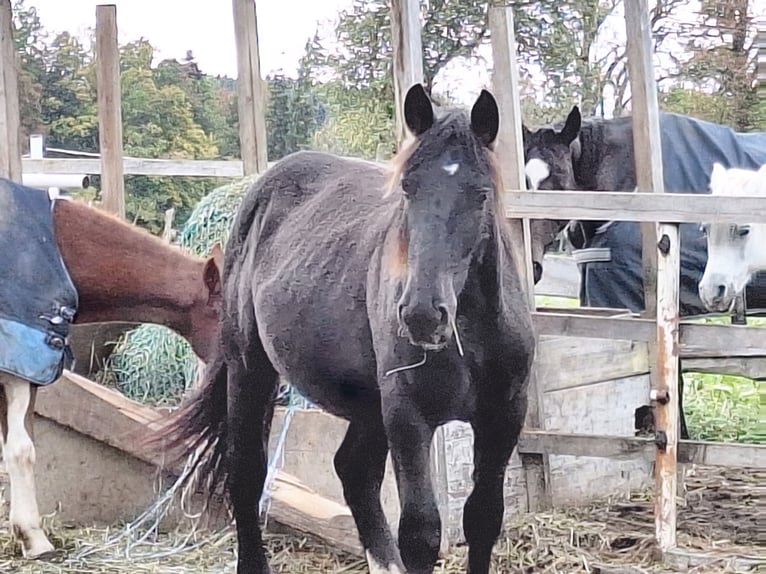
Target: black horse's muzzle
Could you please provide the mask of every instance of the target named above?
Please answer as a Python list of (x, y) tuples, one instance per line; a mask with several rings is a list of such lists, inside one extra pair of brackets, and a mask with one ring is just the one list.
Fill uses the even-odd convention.
[(412, 302), (408, 304), (401, 303), (398, 308), (398, 317), (400, 328), (400, 332), (408, 338), (411, 344), (428, 350), (437, 350), (443, 348), (447, 343), (451, 335), (450, 330), (450, 314), (446, 305), (437, 301), (432, 301), (426, 304)]

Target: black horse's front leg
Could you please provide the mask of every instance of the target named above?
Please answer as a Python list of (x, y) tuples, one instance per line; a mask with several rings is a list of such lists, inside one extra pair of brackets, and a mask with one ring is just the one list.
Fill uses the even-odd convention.
[(526, 393), (517, 393), (509, 404), (483, 402), (480, 407), (472, 424), (474, 435), (474, 470), (473, 474), (474, 488), (465, 505), (463, 521), (465, 537), (469, 547), (468, 560), (468, 574), (488, 574), (494, 545), (501, 531), (504, 511), (504, 495), (503, 488), (506, 468), (523, 426), (527, 404)]
[(421, 413), (406, 396), (398, 395), (383, 400), (384, 421), (391, 451), (397, 484), (401, 510), (398, 533), (399, 552), (407, 574), (432, 574), (438, 557), (441, 538), (441, 521), (432, 484), (430, 470), (430, 447), (435, 429), (425, 421)]

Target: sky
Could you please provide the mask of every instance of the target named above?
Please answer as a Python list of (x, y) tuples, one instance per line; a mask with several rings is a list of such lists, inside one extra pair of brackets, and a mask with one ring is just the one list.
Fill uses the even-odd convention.
[[(191, 10), (189, 0), (25, 0), (25, 5), (35, 7), (45, 29), (51, 32), (68, 31), (79, 36), (85, 36), (89, 27), (95, 28), (96, 5), (110, 3), (116, 5), (119, 40), (121, 44), (144, 37), (158, 49), (158, 59), (184, 57), (187, 50), (191, 50), (202, 70), (207, 73), (237, 77), (237, 66), (231, 0), (208, 0), (196, 2), (197, 8)], [(332, 22), (338, 12), (351, 4), (350, 0), (257, 0), (260, 57), (263, 75), (280, 68), (287, 70), (294, 68), (303, 52), (306, 40), (314, 35), (318, 22)]]
[[(183, 58), (188, 50), (192, 51), (202, 71), (209, 74), (219, 74), (237, 78), (237, 66), (231, 0), (198, 0), (197, 9), (189, 9), (190, 0), (111, 0), (116, 5), (119, 40), (121, 44), (144, 37), (157, 49), (157, 60), (168, 58)], [(307, 41), (319, 26), (329, 37), (339, 11), (350, 6), (352, 0), (257, 0), (259, 43), (262, 76), (281, 69), (288, 74), (294, 73)], [(26, 5), (36, 7), (44, 28), (53, 33), (66, 30), (80, 37), (87, 37), (88, 28), (95, 27), (96, 5), (110, 0), (24, 0)], [(436, 91), (447, 90), (458, 101), (468, 105), (489, 82), (488, 66), (481, 63), (467, 67), (459, 62), (452, 62), (440, 75), (435, 86)], [(613, 15), (602, 31), (602, 42), (624, 44), (624, 22), (621, 12)], [(756, 13), (766, 12), (766, 0), (756, 0)], [(689, 0), (687, 15), (698, 8), (698, 0)], [(481, 55), (491, 60), (491, 50), (485, 45)], [(675, 17), (683, 19), (687, 14), (680, 13)]]
[[(144, 37), (157, 49), (157, 60), (185, 57), (187, 50), (192, 51), (198, 64), (203, 72), (238, 77), (231, 0), (202, 0), (196, 5), (205, 8), (189, 9), (190, 0), (111, 0), (117, 6), (117, 23), (120, 44)], [(289, 74), (296, 69), (307, 40), (314, 35), (316, 29), (332, 31), (340, 10), (351, 6), (351, 0), (257, 0), (257, 10), (261, 71), (263, 76), (280, 69)], [(25, 5), (36, 7), (43, 26), (50, 33), (67, 31), (83, 38), (87, 37), (89, 28), (95, 28), (96, 6), (109, 0), (25, 0)], [(470, 71), (455, 63), (445, 69), (439, 88), (449, 90), (458, 101), (470, 102), (488, 81), (487, 66), (472, 67)]]

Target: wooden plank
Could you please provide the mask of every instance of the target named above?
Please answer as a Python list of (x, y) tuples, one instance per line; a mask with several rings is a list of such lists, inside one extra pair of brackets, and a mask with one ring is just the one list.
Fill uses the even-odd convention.
[[(522, 113), (520, 104), (518, 71), (516, 63), (516, 44), (514, 30), (513, 7), (492, 5), (489, 9), (489, 23), (493, 60), (492, 83), (493, 91), (498, 104), (501, 121), (499, 134), (495, 149), (501, 166), (502, 181), (513, 189), (526, 190), (522, 128)], [(528, 511), (544, 510), (552, 505), (552, 495), (550, 491), (550, 467), (547, 454), (522, 457), (527, 489)], [(532, 264), (530, 223), (528, 219), (509, 221), (514, 261), (527, 293), (531, 309), (535, 306), (534, 299), (535, 289)], [(528, 391), (528, 405), (525, 428), (542, 429), (545, 421), (544, 411), (543, 390), (538, 371), (539, 361), (532, 370)]]
[(255, 0), (233, 0), (234, 29), (237, 53), (238, 73), (237, 87), (238, 93), (238, 106), (241, 152), (244, 174), (249, 175), (267, 170), (266, 91), (261, 75), (257, 25), (257, 14)]
[[(156, 466), (162, 461), (138, 449), (134, 441), (146, 426), (152, 427), (163, 415), (163, 410), (142, 405), (113, 390), (109, 389), (66, 370), (62, 377), (53, 384), (41, 389), (37, 396), (36, 407), (37, 414), (106, 444)], [(278, 471), (272, 486), (270, 514), (274, 520), (291, 528), (314, 536), (329, 544), (357, 555), (363, 555), (351, 513), (345, 506), (321, 496), (301, 483), (294, 477)]]
[(664, 563), (675, 568), (679, 572), (684, 572), (708, 566), (715, 566), (723, 572), (740, 572), (757, 571), (752, 569), (758, 566), (762, 567), (766, 561), (762, 555), (742, 555), (724, 551), (715, 551), (703, 552), (686, 550), (678, 547), (665, 550), (662, 554)]
[[(655, 456), (656, 447), (654, 437), (621, 437), (563, 432), (528, 430), (522, 432), (518, 448), (520, 453), (543, 453), (561, 455), (620, 459), (642, 456), (651, 461)], [(721, 443), (702, 441), (679, 440), (678, 457), (679, 462), (721, 467), (741, 467), (755, 469), (766, 469), (766, 445), (737, 443)]]
[[(766, 328), (762, 327), (679, 322), (681, 358), (762, 357), (766, 357)], [(589, 316), (576, 309), (574, 313), (538, 311), (532, 314), (538, 335), (600, 338), (601, 339), (620, 339), (647, 342), (654, 337), (654, 321), (629, 317), (607, 317)]]
[(407, 91), (415, 84), (424, 82), (420, 11), (419, 0), (391, 0), (391, 22), (393, 46), (393, 70), (394, 88), (395, 130), (397, 149), (401, 146), (407, 136), (407, 130), (403, 115), (403, 109), (404, 101)]
[(683, 372), (692, 372), (727, 375), (744, 377), (756, 380), (766, 380), (766, 358), (754, 357), (756, 358), (742, 358), (720, 357), (718, 358), (708, 358), (686, 359), (682, 360), (681, 367)]
[(125, 218), (124, 180), (122, 159), (123, 151), (123, 134), (121, 108), (121, 93), (120, 60), (116, 13), (116, 5), (97, 5), (96, 10), (96, 64), (99, 131), (99, 144), (101, 156), (101, 188), (103, 209), (120, 217)]
[[(658, 226), (647, 221), (641, 224), (644, 304), (644, 317), (656, 317), (656, 338), (648, 342), (650, 363), (656, 366), (651, 373), (653, 390), (668, 399), (655, 401), (655, 422), (660, 438), (664, 433), (664, 440), (658, 443), (655, 465), (655, 535), (660, 549), (665, 550), (676, 546), (677, 514), (676, 501), (678, 466), (679, 415), (679, 358), (680, 240), (678, 224), (665, 223), (661, 218)], [(627, 66), (631, 89), (632, 120), (637, 191), (665, 195), (657, 88), (653, 64), (652, 27), (648, 0), (635, 0), (625, 4)]]
[[(542, 336), (539, 344), (537, 374), (545, 392), (561, 391), (649, 373), (650, 365), (646, 343), (633, 341), (604, 339)], [(741, 358), (720, 357), (716, 358), (684, 359), (681, 365), (682, 372), (689, 372), (738, 376), (758, 380), (766, 380), (766, 358)]]
[[(240, 178), (244, 176), (242, 160), (179, 160), (136, 158), (124, 157), (122, 162), (124, 175), (210, 177), (233, 178)], [(76, 174), (101, 175), (101, 163), (99, 159), (79, 158), (60, 158), (32, 159), (22, 158), (23, 172), (29, 174)], [(269, 167), (275, 163), (271, 162)]]
[(20, 130), (20, 118), (18, 88), (18, 73), (20, 66), (18, 55), (16, 51), (13, 36), (12, 8), (10, 0), (0, 0), (0, 176), (18, 182), (22, 182), (21, 154), (19, 142)]
[(597, 339), (577, 339), (570, 337), (541, 337), (538, 345), (537, 360), (537, 379), (545, 393), (576, 388), (613, 380), (650, 373), (648, 351), (646, 343), (623, 340)]
[(313, 490), (305, 486), (297, 479), (280, 471), (272, 484), (270, 494), (271, 498), (270, 515), (276, 521), (302, 533), (317, 537), (332, 546), (356, 556), (363, 556), (364, 552), (360, 542), (353, 517), (349, 509), (344, 505), (321, 496)]
[(759, 469), (766, 469), (766, 445), (762, 444), (729, 443), (719, 442), (680, 440), (678, 454), (679, 461), (687, 463), (725, 467), (737, 467)]
[(677, 193), (657, 194), (638, 192), (534, 191), (523, 191), (507, 189), (504, 195), (505, 213), (508, 218), (521, 217), (548, 219), (578, 219), (649, 222), (687, 223), (714, 222), (739, 223), (745, 221), (752, 223), (766, 223), (766, 198), (751, 196), (740, 196), (720, 197), (707, 194)]
[(648, 460), (654, 457), (655, 446), (653, 437), (621, 437), (581, 434), (567, 432), (526, 430), (522, 432), (518, 448), (520, 453), (545, 453), (552, 455), (586, 456), (615, 459), (631, 458), (641, 454)]
[(551, 312), (547, 310), (540, 310), (532, 313), (536, 331), (539, 336), (547, 335), (554, 336), (585, 337), (604, 339), (619, 339), (646, 342), (654, 337), (654, 325), (653, 321), (631, 317), (592, 316), (581, 312), (585, 309), (576, 309), (571, 312)]

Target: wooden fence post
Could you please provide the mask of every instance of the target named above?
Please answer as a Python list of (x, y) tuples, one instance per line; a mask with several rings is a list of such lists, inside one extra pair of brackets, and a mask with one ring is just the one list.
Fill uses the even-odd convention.
[(257, 13), (255, 0), (233, 0), (234, 25), (238, 67), (238, 76), (237, 83), (239, 126), (241, 154), (245, 176), (264, 172), (268, 166), (266, 118), (266, 88), (261, 77), (257, 23)]
[(20, 183), (22, 179), (21, 151), (19, 143), (20, 131), (20, 116), (17, 77), (18, 79), (19, 61), (13, 38), (13, 30), (12, 9), (10, 0), (0, 0), (0, 176)]
[(123, 131), (121, 111), (121, 93), (120, 60), (116, 12), (116, 6), (111, 4), (96, 6), (96, 53), (100, 159), (101, 163), (101, 189), (103, 209), (125, 219), (125, 202), (123, 156)]
[[(391, 20), (393, 43), (393, 71), (394, 81), (396, 146), (398, 151), (406, 138), (407, 130), (403, 115), (403, 106), (407, 91), (414, 84), (424, 82), (421, 34), (420, 5), (419, 0), (391, 0)], [(442, 518), (441, 551), (445, 553), (449, 546), (449, 508), (447, 474), (446, 429), (443, 425), (435, 430), (430, 453), (430, 468), (440, 514)]]
[[(650, 346), (650, 364), (655, 366), (652, 370), (653, 396), (656, 405), (655, 424), (659, 444), (656, 455), (655, 522), (657, 544), (663, 552), (676, 547), (676, 521), (677, 461), (679, 422), (678, 412), (679, 382), (679, 297), (680, 241), (678, 224), (659, 223), (656, 227), (659, 240), (655, 243), (654, 234), (643, 234), (644, 264), (653, 257), (657, 261), (656, 282), (656, 303), (651, 305), (654, 294), (651, 283), (645, 285), (645, 307), (650, 314), (656, 308), (656, 343)], [(657, 90), (652, 59), (652, 33), (648, 0), (632, 0), (625, 3), (628, 64), (632, 98), (632, 117), (638, 192), (664, 193), (664, 184)], [(644, 273), (652, 271), (647, 265)]]
[(393, 64), (396, 143), (398, 149), (406, 137), (406, 127), (403, 115), (403, 106), (406, 93), (412, 85), (424, 82), (419, 0), (391, 0), (391, 21), (393, 44)]
[[(520, 103), (518, 70), (516, 63), (516, 47), (514, 29), (513, 9), (509, 6), (495, 5), (489, 7), (489, 24), (491, 35), (493, 66), (492, 82), (494, 94), (498, 102), (501, 120), (496, 152), (500, 159), (503, 183), (507, 189), (526, 190), (522, 128), (522, 115)], [(542, 510), (551, 506), (549, 459), (548, 454), (525, 454), (520, 456), (524, 467), (527, 490), (527, 510), (532, 511)], [(516, 266), (527, 291), (531, 308), (535, 309), (535, 290), (532, 266), (530, 221), (525, 219), (509, 219), (512, 236), (512, 244)], [(526, 429), (544, 429), (544, 416), (542, 386), (537, 379), (534, 367), (528, 393), (528, 409), (525, 425)]]

